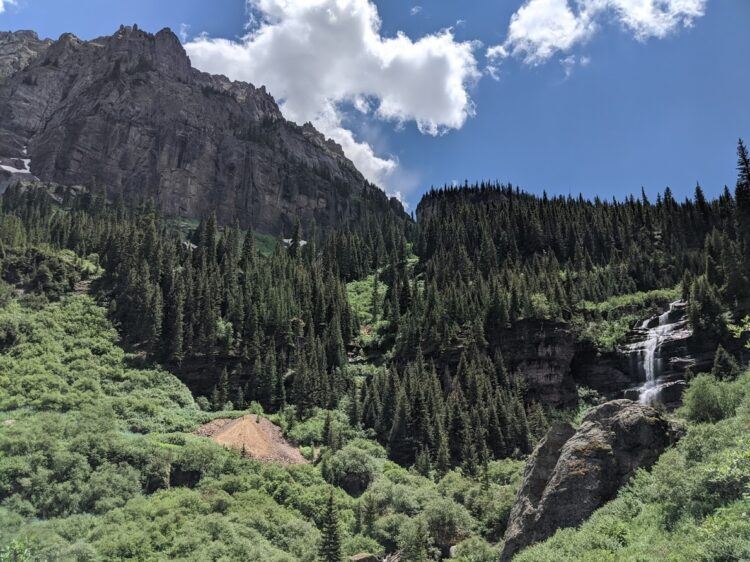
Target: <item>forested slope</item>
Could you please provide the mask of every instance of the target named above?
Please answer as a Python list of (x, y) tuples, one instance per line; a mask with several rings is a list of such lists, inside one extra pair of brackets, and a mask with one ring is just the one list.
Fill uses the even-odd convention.
[[(496, 541), (502, 533), (518, 475), (518, 462), (491, 464), (483, 485), (452, 472), (437, 483), (387, 461), (382, 447), (359, 436), (358, 430), (347, 425), (345, 412), (329, 412), (329, 423), (338, 436), (337, 452), (323, 465), (286, 467), (259, 463), (189, 432), (214, 415), (199, 410), (186, 387), (165, 370), (135, 367), (141, 360), (117, 347), (117, 335), (103, 309), (86, 296), (74, 295), (48, 305), (28, 296), (5, 303), (0, 311), (3, 350), (0, 365), (0, 560), (315, 560), (329, 497), (333, 492), (341, 546), (350, 555), (365, 549), (376, 553), (396, 546), (423, 552), (472, 537), (479, 549), (490, 549), (480, 536)], [(293, 429), (292, 435), (321, 444), (325, 411)], [(365, 495), (355, 499), (336, 486), (361, 479), (369, 486)]]
[[(553, 419), (578, 420), (586, 408), (607, 398), (574, 372), (585, 361), (610, 362), (639, 323), (661, 313), (672, 299), (685, 298), (693, 351), (717, 357), (712, 375), (696, 375), (689, 368), (685, 409), (677, 413), (691, 425), (683, 442), (579, 532), (568, 531), (520, 556), (543, 560), (557, 549), (571, 557), (661, 557), (660, 546), (688, 535), (675, 559), (733, 559), (744, 554), (743, 496), (747, 491), (746, 376), (739, 377), (750, 294), (750, 159), (740, 142), (737, 188), (709, 201), (697, 187), (694, 199), (678, 202), (667, 191), (652, 202), (643, 197), (611, 202), (533, 196), (503, 185), (448, 188), (425, 195), (415, 225), (393, 215), (380, 222), (373, 216), (345, 230), (306, 233), (297, 225), (291, 238), (260, 252), (256, 236), (208, 216), (192, 228), (178, 229), (150, 205), (105, 200), (101, 194), (38, 184), (20, 185), (3, 193), (0, 217), (0, 422), (0, 537), (8, 559), (125, 559), (332, 559), (357, 552), (400, 553), (405, 561), (447, 557), (454, 545), (464, 560), (495, 560), (519, 481), (521, 460), (537, 445)], [(271, 417), (312, 463), (293, 467), (260, 464), (192, 434), (199, 425), (216, 417), (236, 417), (250, 411)], [(610, 368), (621, 376), (608, 392), (620, 394), (641, 375)], [(639, 534), (650, 524), (651, 547)], [(740, 539), (728, 542), (718, 525)]]

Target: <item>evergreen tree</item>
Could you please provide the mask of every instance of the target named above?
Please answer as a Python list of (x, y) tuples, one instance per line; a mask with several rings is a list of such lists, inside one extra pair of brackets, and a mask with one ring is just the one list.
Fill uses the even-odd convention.
[(403, 388), (400, 388), (397, 395), (396, 407), (394, 412), (393, 421), (388, 438), (388, 449), (389, 457), (396, 462), (406, 465), (411, 464), (414, 459), (414, 452), (411, 428), (408, 399)]
[(333, 492), (331, 492), (326, 504), (319, 528), (321, 533), (321, 542), (319, 550), (319, 557), (322, 562), (340, 562), (342, 557), (341, 548), (341, 539), (338, 519), (338, 515), (334, 501)]
[(734, 380), (742, 371), (739, 365), (734, 358), (725, 350), (723, 346), (719, 345), (717, 348), (715, 353), (713, 367), (711, 373), (715, 378), (725, 380)]
[(229, 382), (228, 373), (226, 367), (222, 371), (217, 386), (217, 390), (216, 399), (218, 401), (213, 404), (216, 409), (223, 409), (229, 398)]

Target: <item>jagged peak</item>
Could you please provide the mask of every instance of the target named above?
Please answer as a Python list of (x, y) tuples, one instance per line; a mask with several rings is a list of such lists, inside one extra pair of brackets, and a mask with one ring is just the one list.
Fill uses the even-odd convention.
[(40, 41), (38, 34), (32, 30), (18, 30), (14, 31), (0, 31), (0, 38), (9, 37), (16, 39), (26, 39), (36, 41)]

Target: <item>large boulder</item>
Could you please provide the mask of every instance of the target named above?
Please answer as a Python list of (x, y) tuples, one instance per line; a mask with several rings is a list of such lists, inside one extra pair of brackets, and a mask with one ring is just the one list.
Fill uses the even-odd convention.
[(533, 452), (526, 465), (523, 483), (511, 512), (502, 550), (502, 560), (509, 560), (520, 550), (526, 546), (550, 537), (557, 529), (579, 525), (604, 503), (612, 499), (638, 468), (651, 466), (665, 449), (674, 443), (680, 436), (679, 428), (652, 407), (623, 399), (608, 402), (590, 411), (584, 418), (578, 431), (566, 422), (556, 422)]

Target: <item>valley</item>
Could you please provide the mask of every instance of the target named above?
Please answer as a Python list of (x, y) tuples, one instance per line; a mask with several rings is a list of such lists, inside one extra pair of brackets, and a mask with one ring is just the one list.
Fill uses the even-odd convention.
[(26, 31), (0, 33), (0, 562), (146, 560), (383, 562), (614, 561), (624, 560), (729, 561), (750, 559), (750, 159), (744, 141), (737, 142), (736, 187), (707, 198), (700, 184), (683, 200), (667, 188), (651, 200), (646, 194), (608, 198), (537, 194), (500, 181), (456, 182), (425, 191), (413, 213), (365, 178), (338, 144), (314, 128), (289, 121), (267, 89), (194, 69), (179, 38), (168, 28), (152, 35), (134, 25), (88, 41), (67, 33), (53, 42)]

